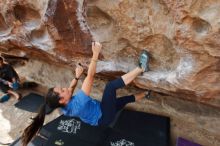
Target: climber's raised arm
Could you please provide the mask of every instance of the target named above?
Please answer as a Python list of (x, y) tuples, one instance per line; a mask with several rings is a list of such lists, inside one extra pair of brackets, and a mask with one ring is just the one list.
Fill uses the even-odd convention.
[(82, 74), (84, 69), (83, 68), (80, 64), (78, 65), (77, 66), (75, 70), (75, 77), (71, 82), (69, 88), (69, 90), (73, 93), (77, 84), (78, 80)]
[(96, 71), (96, 66), (98, 59), (99, 54), (101, 50), (102, 46), (99, 42), (93, 42), (92, 45), (92, 49), (93, 55), (89, 66), (87, 75), (84, 81), (83, 80), (82, 88), (81, 88), (84, 93), (88, 96), (89, 96), (93, 85), (94, 78)]

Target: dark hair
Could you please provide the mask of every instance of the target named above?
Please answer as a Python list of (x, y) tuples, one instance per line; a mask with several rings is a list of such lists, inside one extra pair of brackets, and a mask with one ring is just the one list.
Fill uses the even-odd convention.
[(50, 88), (45, 98), (45, 103), (41, 106), (39, 111), (35, 118), (34, 116), (32, 123), (24, 130), (24, 131), (21, 138), (22, 144), (23, 146), (27, 146), (27, 145), (32, 139), (39, 131), (42, 128), (44, 121), (46, 113), (46, 107), (49, 106), (49, 108), (54, 109), (55, 109), (62, 106), (59, 102), (59, 98), (60, 98), (58, 93), (54, 92), (54, 88)]

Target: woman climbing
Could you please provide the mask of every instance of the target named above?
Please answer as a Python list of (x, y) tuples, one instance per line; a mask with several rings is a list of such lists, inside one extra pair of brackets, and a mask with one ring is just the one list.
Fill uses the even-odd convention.
[(40, 129), (43, 125), (46, 111), (46, 105), (53, 109), (60, 107), (66, 116), (79, 117), (82, 121), (91, 125), (96, 126), (100, 125), (103, 126), (107, 126), (114, 120), (116, 113), (124, 107), (128, 103), (134, 102), (140, 100), (146, 96), (146, 92), (141, 93), (117, 98), (116, 94), (116, 90), (120, 88), (124, 87), (130, 83), (139, 75), (144, 72), (148, 71), (148, 67), (149, 57), (148, 53), (145, 51), (142, 52), (139, 59), (139, 66), (133, 70), (114, 80), (107, 83), (103, 94), (101, 102), (90, 97), (90, 93), (93, 85), (94, 78), (96, 71), (96, 66), (98, 59), (99, 54), (103, 45), (95, 41), (92, 45), (92, 49), (93, 55), (89, 66), (87, 75), (84, 81), (80, 90), (73, 96), (72, 95), (75, 88), (77, 84), (79, 78), (83, 72), (83, 68), (80, 66), (77, 67), (75, 71), (75, 78), (71, 82), (69, 88), (62, 88), (58, 87), (50, 88), (45, 98), (45, 104), (41, 108), (37, 116), (33, 120), (33, 121), (24, 131), (22, 136), (22, 140), (23, 146), (26, 146)]

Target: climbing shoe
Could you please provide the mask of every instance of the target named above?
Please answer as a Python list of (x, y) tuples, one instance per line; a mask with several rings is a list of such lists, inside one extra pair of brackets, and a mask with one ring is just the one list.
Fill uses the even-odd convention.
[(143, 50), (140, 55), (139, 60), (139, 66), (142, 70), (143, 68), (143, 72), (149, 71), (149, 53), (145, 50)]
[(1, 103), (8, 101), (10, 97), (8, 94), (4, 94), (4, 95), (0, 97), (0, 102), (3, 102)]

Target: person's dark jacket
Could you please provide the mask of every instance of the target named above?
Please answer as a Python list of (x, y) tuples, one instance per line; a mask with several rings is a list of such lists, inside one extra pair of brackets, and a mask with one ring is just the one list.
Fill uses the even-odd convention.
[(1, 68), (0, 66), (0, 78), (1, 78), (8, 81), (12, 82), (12, 79), (15, 78), (17, 80), (19, 80), (19, 77), (17, 73), (12, 66), (8, 64), (4, 64)]

